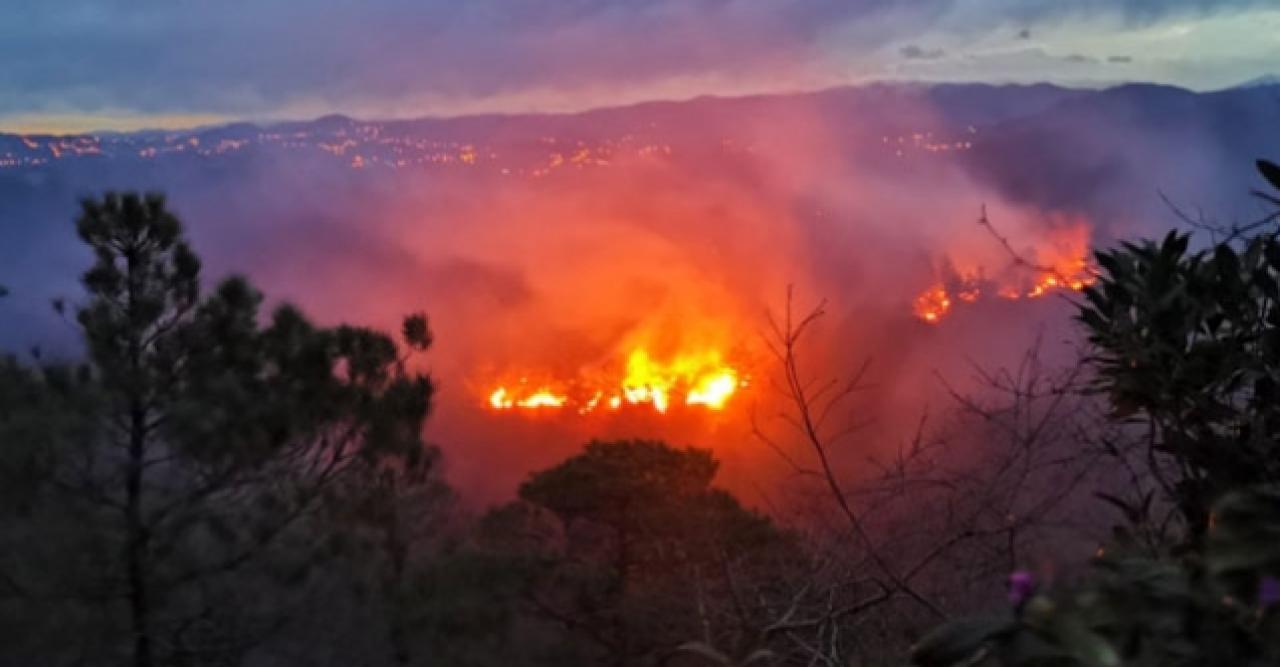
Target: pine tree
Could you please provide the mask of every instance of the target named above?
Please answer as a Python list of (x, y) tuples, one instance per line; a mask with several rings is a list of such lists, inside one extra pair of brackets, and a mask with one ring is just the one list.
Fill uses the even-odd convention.
[(406, 318), (402, 345), (381, 332), (353, 326), (318, 327), (291, 306), (281, 306), (265, 319), (258, 312), (263, 298), (244, 278), (229, 278), (207, 294), (200, 289), (200, 261), (184, 240), (180, 224), (160, 196), (110, 195), (84, 203), (77, 227), (96, 259), (82, 279), (89, 297), (76, 314), (86, 342), (86, 363), (71, 391), (78, 396), (78, 415), (93, 425), (57, 442), (50, 485), (87, 520), (81, 532), (109, 546), (92, 582), (82, 585), (124, 602), (130, 660), (135, 667), (241, 656), (268, 623), (255, 621), (267, 604), (257, 583), (264, 577), (303, 577), (317, 549), (307, 538), (323, 501), (346, 477), (418, 466), (435, 458), (419, 436), (434, 393), (430, 378), (407, 368), (408, 353), (424, 351), (431, 343), (425, 315)]

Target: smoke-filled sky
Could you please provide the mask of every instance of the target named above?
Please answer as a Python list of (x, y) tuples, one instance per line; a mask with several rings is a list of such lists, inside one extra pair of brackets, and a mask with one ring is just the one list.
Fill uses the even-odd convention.
[(63, 131), (194, 125), (232, 119), (302, 117), (338, 112), (368, 117), (443, 115), (482, 111), (570, 110), (646, 99), (806, 89), (878, 79), (1058, 82), (1083, 86), (1135, 80), (1165, 82), (1200, 89), (1220, 88), (1269, 73), (1280, 63), (1280, 6), (1273, 0), (649, 0), (56, 0), (0, 0), (0, 131)]

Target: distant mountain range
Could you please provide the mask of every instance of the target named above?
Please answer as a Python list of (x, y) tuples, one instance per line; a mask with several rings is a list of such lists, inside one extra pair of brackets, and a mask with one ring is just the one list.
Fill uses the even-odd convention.
[(937, 163), (955, 164), (1014, 200), (1042, 207), (1113, 207), (1122, 196), (1150, 199), (1158, 189), (1197, 195), (1206, 206), (1220, 204), (1217, 184), (1248, 182), (1254, 158), (1280, 155), (1280, 85), (1267, 76), (1223, 91), (1200, 93), (1163, 85), (1131, 84), (1100, 90), (1072, 89), (1052, 85), (922, 84), (877, 84), (812, 92), (651, 102), (568, 114), (500, 114), (367, 122), (335, 114), (312, 120), (263, 124), (239, 123), (187, 130), (57, 136), (0, 134), (0, 197), (29, 206), (111, 188), (143, 188), (204, 194), (252, 177), (255, 188), (287, 177), (290, 184), (391, 182), (397, 178), (445, 178), (554, 179), (641, 160), (665, 160), (717, 171), (758, 150), (791, 151), (786, 141), (770, 144), (761, 137), (820, 131), (822, 150), (836, 159), (866, 163), (890, 175)]
[[(78, 162), (100, 167), (103, 158), (125, 162), (206, 160), (272, 156), (328, 158), (355, 168), (477, 167), (528, 173), (557, 168), (550, 164), (557, 152), (569, 165), (602, 162), (617, 151), (643, 150), (662, 145), (728, 141), (754, 121), (800, 110), (821, 122), (857, 119), (841, 140), (926, 135), (929, 141), (912, 141), (912, 148), (972, 139), (972, 133), (1005, 136), (1005, 129), (1017, 133), (1018, 141), (1085, 119), (1096, 124), (1143, 123), (1153, 129), (1194, 126), (1215, 127), (1228, 146), (1250, 145), (1257, 121), (1280, 115), (1280, 77), (1268, 75), (1220, 92), (1198, 93), (1168, 86), (1133, 84), (1101, 90), (1069, 89), (1051, 85), (924, 84), (878, 84), (830, 89), (817, 92), (727, 98), (705, 97), (673, 102), (653, 102), (567, 114), (500, 114), (390, 121), (362, 121), (334, 114), (313, 120), (265, 124), (238, 123), (188, 130), (66, 135), (24, 135), (0, 133), (0, 175), (15, 170), (52, 169)], [(707, 135), (713, 127), (721, 136)]]
[(1235, 86), (1237, 88), (1252, 88), (1265, 87), (1280, 86), (1280, 75), (1274, 74), (1267, 74), (1249, 80)]

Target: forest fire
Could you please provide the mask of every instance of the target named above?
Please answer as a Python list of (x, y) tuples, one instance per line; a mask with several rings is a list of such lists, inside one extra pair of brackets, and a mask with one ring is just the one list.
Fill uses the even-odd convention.
[[(692, 293), (672, 290), (666, 300), (626, 334), (608, 339), (596, 352), (566, 352), (558, 342), (541, 351), (533, 346), (523, 358), (507, 360), (475, 378), (473, 400), (487, 411), (532, 417), (543, 415), (589, 416), (640, 412), (657, 415), (726, 411), (751, 384), (751, 369), (760, 360), (750, 349), (742, 349), (742, 333), (762, 326), (742, 305), (747, 299), (731, 290)], [(986, 301), (1033, 300), (1050, 294), (1079, 291), (1094, 281), (1094, 270), (1086, 260), (1092, 228), (1086, 219), (1051, 213), (1019, 216), (1018, 236), (1029, 236), (1034, 242), (1013, 246), (986, 223), (990, 235), (960, 234), (924, 290), (913, 297), (909, 292), (890, 293), (896, 308), (909, 309), (923, 323), (937, 325), (958, 310)], [(581, 325), (584, 331), (608, 331), (600, 322), (588, 317)], [(595, 300), (605, 304), (623, 303), (625, 298), (609, 292)], [(691, 279), (687, 284), (707, 285)]]
[(975, 269), (963, 270), (948, 262), (940, 272), (942, 276), (913, 300), (913, 314), (927, 324), (938, 324), (951, 312), (957, 300), (968, 305), (989, 297), (1012, 301), (1038, 298), (1054, 292), (1079, 292), (1094, 282), (1096, 271), (1087, 260), (1090, 232), (1088, 222), (1078, 221), (1057, 228), (1042, 246), (1037, 246), (1026, 255), (1016, 251), (1007, 240), (994, 231), (985, 216), (978, 222), (988, 228), (1008, 253), (1010, 265), (999, 277), (989, 277), (981, 266)]
[[(916, 298), (913, 304), (914, 312), (919, 319), (932, 324), (939, 322), (950, 310), (952, 303), (950, 296), (945, 286), (939, 284), (931, 287)], [(966, 292), (967, 295), (973, 292)]]
[(715, 411), (723, 410), (740, 389), (749, 386), (748, 378), (724, 360), (722, 354), (714, 350), (693, 354), (680, 354), (661, 361), (641, 347), (630, 352), (620, 377), (588, 378), (583, 374), (573, 379), (532, 382), (527, 375), (494, 387), (487, 397), (488, 406), (495, 410), (572, 410), (581, 415), (602, 411), (618, 411), (627, 406), (646, 406), (661, 414), (666, 414), (675, 404)]

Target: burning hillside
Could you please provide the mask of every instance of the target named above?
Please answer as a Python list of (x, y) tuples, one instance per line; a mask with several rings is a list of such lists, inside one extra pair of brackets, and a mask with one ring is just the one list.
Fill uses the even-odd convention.
[(1086, 220), (1054, 220), (1043, 240), (1026, 251), (1018, 251), (1007, 239), (996, 232), (984, 214), (979, 222), (1008, 254), (1005, 270), (990, 276), (984, 264), (960, 264), (949, 255), (938, 269), (935, 282), (915, 298), (911, 308), (917, 318), (929, 324), (938, 324), (958, 305), (971, 304), (983, 299), (996, 298), (1011, 301), (1039, 298), (1052, 293), (1067, 291), (1079, 292), (1094, 281), (1095, 272), (1087, 260), (1091, 230)]
[[(730, 358), (721, 342), (727, 337), (692, 338), (700, 343), (692, 346), (685, 339), (690, 330), (709, 328), (706, 322), (698, 320), (696, 312), (686, 310), (687, 316), (667, 319), (670, 329), (666, 339), (679, 342), (655, 355), (651, 335), (632, 337), (629, 343), (616, 345), (602, 360), (559, 371), (534, 363), (501, 370), (478, 382), (477, 401), (492, 411), (529, 415), (548, 413), (583, 416), (640, 410), (665, 416), (669, 411), (720, 412), (751, 388), (751, 375), (741, 353)], [(905, 297), (899, 309), (909, 310), (919, 321), (937, 326), (956, 308), (986, 300), (1015, 301), (1037, 299), (1055, 293), (1078, 292), (1094, 281), (1094, 270), (1087, 261), (1091, 228), (1087, 220), (1047, 213), (1033, 234), (1024, 230), (1016, 245), (998, 233), (985, 216), (979, 221), (986, 231), (947, 254), (936, 267), (931, 285), (912, 299)], [(760, 325), (740, 322), (734, 325), (709, 327), (717, 330), (748, 331)]]
[(616, 411), (628, 406), (646, 406), (661, 414), (677, 406), (722, 411), (739, 390), (749, 385), (749, 378), (724, 360), (720, 352), (713, 350), (697, 353), (686, 353), (665, 359), (657, 359), (641, 348), (629, 353), (621, 373), (605, 373), (598, 377), (581, 376), (576, 378), (535, 380), (526, 374), (511, 382), (500, 384), (488, 395), (489, 407), (498, 410), (523, 409), (567, 409), (584, 415), (598, 411)]

